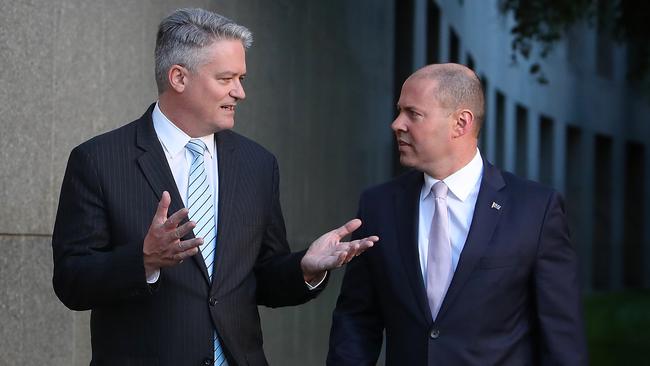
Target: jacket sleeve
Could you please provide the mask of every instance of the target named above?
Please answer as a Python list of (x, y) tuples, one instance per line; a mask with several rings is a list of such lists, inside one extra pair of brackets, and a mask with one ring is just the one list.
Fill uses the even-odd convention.
[(52, 240), (54, 263), (53, 285), (55, 292), (61, 301), (71, 310), (86, 310), (131, 299), (148, 294), (149, 290), (145, 277), (142, 250), (142, 243), (112, 243), (106, 204), (103, 199), (101, 184), (93, 155), (77, 146), (71, 153), (63, 180)]
[(541, 365), (587, 365), (587, 354), (583, 320), (581, 293), (579, 282), (579, 275), (576, 251), (570, 242), (566, 217), (562, 198), (557, 193), (553, 193), (548, 204), (539, 240), (534, 277), (538, 322), (539, 321)]
[(286, 230), (279, 198), (279, 172), (277, 161), (273, 157), (273, 167), (271, 187), (272, 194), (270, 208), (269, 219), (263, 236), (261, 248), (255, 268), (255, 274), (257, 282), (257, 298), (258, 304), (273, 307), (278, 307), (302, 304), (315, 297), (326, 287), (327, 279), (314, 290), (309, 290), (304, 280), (300, 263), (307, 250), (291, 253), (286, 236)]
[[(327, 365), (335, 366), (345, 366), (376, 365), (381, 349), (384, 326), (382, 314), (373, 276), (371, 272), (369, 256), (373, 253), (369, 251), (351, 261), (347, 265), (340, 293), (333, 316), (327, 360)], [(362, 227), (353, 234), (353, 239), (369, 236), (372, 223), (364, 213), (364, 200), (362, 196), (358, 216), (363, 222)]]

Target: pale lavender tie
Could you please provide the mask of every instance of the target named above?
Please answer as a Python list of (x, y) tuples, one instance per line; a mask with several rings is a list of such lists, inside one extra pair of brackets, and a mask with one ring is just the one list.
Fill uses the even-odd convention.
[(427, 256), (426, 288), (429, 305), (433, 319), (435, 320), (437, 316), (453, 275), (452, 269), (451, 248), (448, 225), (449, 225), (447, 203), (447, 198), (448, 188), (442, 180), (433, 185), (432, 191), (435, 197), (435, 209), (432, 221), (429, 239), (428, 258)]

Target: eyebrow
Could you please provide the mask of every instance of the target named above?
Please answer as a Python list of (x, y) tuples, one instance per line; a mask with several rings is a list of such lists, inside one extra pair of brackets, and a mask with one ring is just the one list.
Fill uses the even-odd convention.
[(402, 106), (399, 104), (397, 104), (396, 107), (400, 110), (414, 111), (418, 111), (421, 109), (414, 107), (416, 106), (410, 105), (406, 105)]
[[(217, 74), (216, 77), (221, 78), (231, 78), (237, 75), (240, 75), (236, 72), (228, 71), (224, 72), (222, 72)], [(246, 73), (244, 73), (239, 76), (246, 76)]]

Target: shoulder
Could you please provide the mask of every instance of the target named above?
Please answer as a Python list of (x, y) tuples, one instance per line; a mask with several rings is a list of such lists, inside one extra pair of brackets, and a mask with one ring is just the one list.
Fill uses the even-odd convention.
[(93, 155), (104, 152), (104, 153), (108, 152), (115, 153), (120, 152), (125, 152), (136, 147), (136, 135), (137, 125), (140, 123), (147, 123), (139, 119), (115, 129), (93, 137), (77, 146), (73, 149), (73, 153), (83, 153)]
[(267, 162), (276, 160), (275, 156), (264, 147), (251, 139), (231, 130), (226, 130), (216, 133), (217, 144), (223, 144), (223, 148), (233, 148), (237, 150), (239, 154), (249, 159), (260, 160)]
[(523, 195), (527, 196), (544, 197), (549, 197), (559, 193), (553, 188), (538, 182), (523, 178), (509, 172), (502, 171), (502, 175), (507, 187), (514, 195), (519, 196)]
[(530, 210), (542, 212), (547, 212), (551, 206), (558, 205), (564, 208), (564, 200), (561, 194), (552, 187), (530, 180), (520, 177), (509, 172), (504, 171), (501, 173), (504, 180), (506, 189), (512, 203), (521, 208), (530, 211)]

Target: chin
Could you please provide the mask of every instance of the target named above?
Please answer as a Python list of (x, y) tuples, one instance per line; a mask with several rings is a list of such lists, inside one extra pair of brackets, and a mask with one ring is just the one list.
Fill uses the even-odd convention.
[(411, 168), (415, 166), (414, 162), (410, 159), (409, 158), (404, 156), (405, 155), (400, 155), (400, 164), (406, 167), (407, 167)]
[(223, 121), (218, 121), (214, 123), (214, 126), (217, 132), (218, 131), (232, 129), (234, 126), (234, 120), (226, 121), (221, 120)]

